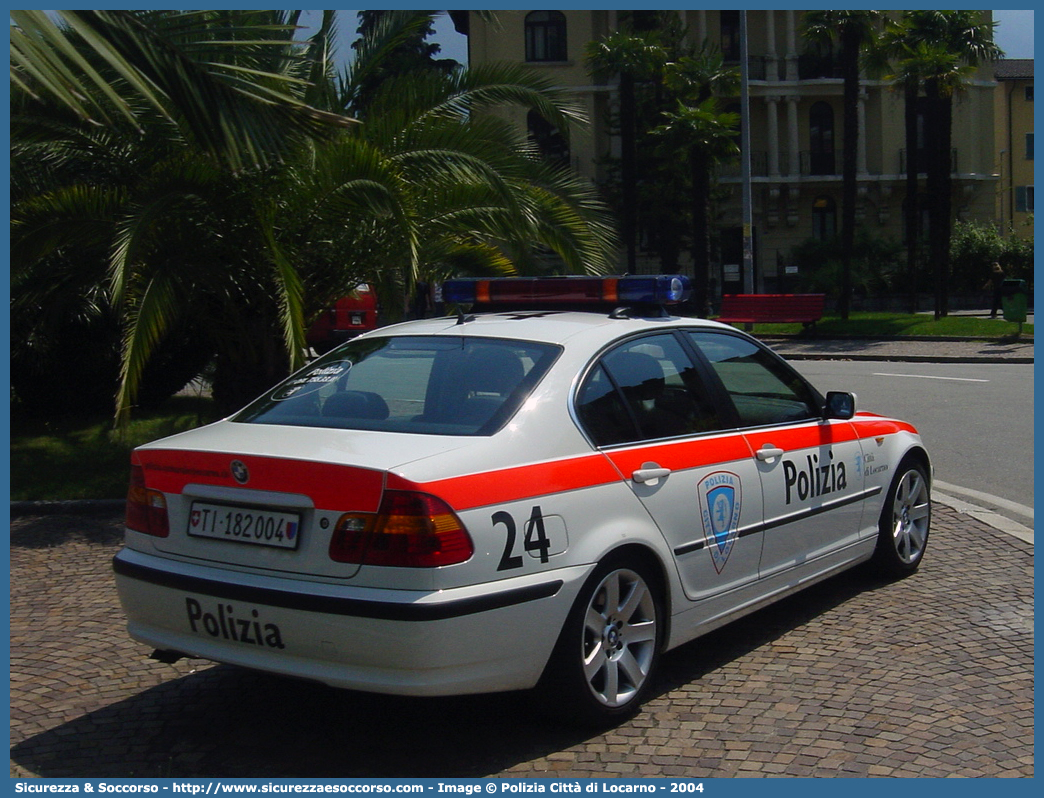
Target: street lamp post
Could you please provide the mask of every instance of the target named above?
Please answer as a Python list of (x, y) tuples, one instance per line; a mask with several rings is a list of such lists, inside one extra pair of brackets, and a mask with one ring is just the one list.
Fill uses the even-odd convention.
[(753, 260), (752, 215), (750, 148), (749, 79), (747, 32), (747, 12), (741, 9), (740, 17), (741, 120), (741, 183), (742, 205), (742, 249), (744, 281), (750, 286), (750, 293), (757, 293), (756, 279)]

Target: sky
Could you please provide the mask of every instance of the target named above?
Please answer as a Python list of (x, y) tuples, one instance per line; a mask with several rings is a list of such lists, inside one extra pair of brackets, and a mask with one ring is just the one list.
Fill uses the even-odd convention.
[(994, 10), (994, 21), (999, 21), (1000, 25), (995, 29), (995, 41), (1005, 52), (1005, 58), (1034, 58), (1034, 12), (1030, 10)]

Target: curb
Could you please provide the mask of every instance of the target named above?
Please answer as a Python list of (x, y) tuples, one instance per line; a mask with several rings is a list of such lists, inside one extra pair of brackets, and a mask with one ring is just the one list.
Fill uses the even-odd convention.
[(100, 513), (121, 510), (126, 507), (126, 499), (104, 499), (100, 500), (87, 499), (83, 500), (11, 501), (11, 517), (17, 517), (28, 515), (51, 515), (67, 513)]
[(760, 341), (798, 341), (812, 343), (819, 341), (874, 342), (896, 343), (901, 344), (905, 342), (950, 342), (959, 343), (964, 342), (983, 343), (1012, 344), (1023, 343), (1032, 345), (1034, 341), (1034, 335), (1022, 335), (1018, 337), (946, 336), (880, 336), (850, 335), (803, 335), (799, 333), (790, 335), (784, 334), (771, 334), (763, 336), (757, 336)]
[(932, 496), (932, 502), (943, 505), (959, 513), (970, 516), (999, 532), (1006, 534), (1034, 546), (1034, 529), (1026, 526), (1012, 519), (997, 512), (948, 494), (941, 488), (933, 487)]
[(782, 349), (774, 349), (775, 353), (788, 360), (836, 360), (925, 363), (1008, 364), (1035, 364), (1034, 357), (1017, 356), (1005, 357), (983, 356), (952, 356), (928, 355), (898, 355), (843, 353), (810, 353), (788, 352)]

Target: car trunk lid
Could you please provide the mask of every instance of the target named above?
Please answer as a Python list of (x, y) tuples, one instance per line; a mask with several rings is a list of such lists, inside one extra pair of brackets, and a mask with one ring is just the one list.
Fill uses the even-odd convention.
[[(392, 434), (361, 431), (339, 431), (221, 423), (136, 449), (131, 462), (144, 474), (144, 487), (163, 494), (169, 531), (165, 537), (152, 538), (153, 545), (165, 554), (245, 569), (326, 578), (352, 578), (360, 567), (357, 563), (335, 562), (330, 555), (330, 538), (343, 514), (375, 514), (381, 505), (387, 474), (410, 460), (452, 450), (459, 444), (446, 437), (423, 439), (411, 434), (408, 448)], [(275, 451), (293, 451), (296, 456), (276, 455)]]

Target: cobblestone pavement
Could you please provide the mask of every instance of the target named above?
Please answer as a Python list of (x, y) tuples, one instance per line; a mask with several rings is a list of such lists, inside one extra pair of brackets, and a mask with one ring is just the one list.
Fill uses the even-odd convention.
[(170, 666), (147, 660), (148, 649), (127, 639), (109, 564), (119, 544), (121, 518), (114, 515), (53, 515), (13, 519), (11, 543), (11, 775), (54, 777), (601, 777), (618, 775), (685, 777), (782, 776), (1033, 776), (1033, 591), (1032, 546), (937, 504), (930, 547), (918, 574), (889, 584), (858, 571), (832, 579), (666, 655), (655, 695), (637, 717), (607, 732), (593, 733), (550, 725), (529, 712), (524, 694), (424, 700), (363, 695), (187, 659)]

